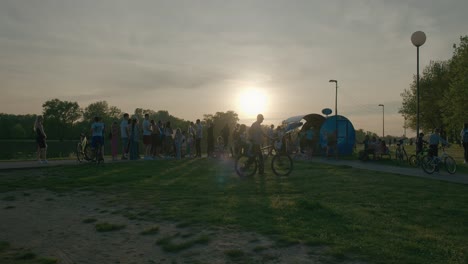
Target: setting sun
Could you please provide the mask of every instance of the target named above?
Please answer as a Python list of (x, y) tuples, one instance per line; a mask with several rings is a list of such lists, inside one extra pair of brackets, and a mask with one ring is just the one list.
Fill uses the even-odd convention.
[(262, 113), (266, 110), (267, 101), (267, 97), (265, 93), (259, 90), (255, 89), (248, 89), (243, 91), (240, 95), (238, 100), (241, 113), (247, 117), (255, 117), (257, 114)]

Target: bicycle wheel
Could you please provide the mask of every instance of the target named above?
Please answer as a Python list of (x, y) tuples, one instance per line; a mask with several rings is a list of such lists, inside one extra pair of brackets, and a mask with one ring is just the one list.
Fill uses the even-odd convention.
[(434, 158), (427, 156), (423, 156), (421, 164), (423, 169), (426, 173), (431, 174), (435, 171), (436, 167), (436, 163), (435, 158)]
[(84, 152), (84, 156), (86, 160), (90, 161), (94, 160), (95, 156), (95, 152), (94, 151), (90, 145), (86, 145)]
[(408, 160), (410, 165), (414, 167), (419, 167), (419, 164), (418, 159), (416, 155), (412, 155), (408, 158), (410, 159)]
[(256, 160), (255, 157), (251, 157), (246, 155), (241, 155), (236, 159), (235, 164), (235, 170), (237, 174), (241, 177), (249, 177), (255, 174), (257, 170), (258, 165)]
[(455, 160), (450, 156), (447, 156), (444, 160), (445, 167), (448, 173), (453, 174), (456, 172), (456, 168), (457, 169)]
[(77, 145), (76, 151), (76, 155), (78, 162), (82, 163), (81, 162), (84, 160), (85, 156), (84, 158), (84, 153), (82, 151), (82, 145), (83, 144), (79, 143)]
[(293, 168), (293, 163), (291, 157), (288, 155), (283, 154), (279, 154), (274, 156), (271, 163), (271, 167), (274, 173), (278, 176), (286, 176), (290, 174)]

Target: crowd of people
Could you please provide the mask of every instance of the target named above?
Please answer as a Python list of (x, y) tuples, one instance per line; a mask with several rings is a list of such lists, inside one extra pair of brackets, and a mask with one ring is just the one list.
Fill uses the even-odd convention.
[[(144, 153), (143, 159), (150, 160), (169, 157), (179, 159), (186, 157), (202, 157), (201, 147), (204, 137), (203, 133), (204, 129), (199, 118), (195, 123), (191, 122), (186, 129), (177, 128), (173, 129), (170, 121), (165, 122), (150, 120), (148, 114), (145, 115), (141, 125), (137, 117), (130, 118), (129, 114), (125, 113), (119, 124), (116, 120), (112, 123), (108, 132), (105, 125), (99, 117), (95, 117), (90, 129), (92, 147), (99, 145), (103, 148), (106, 132), (110, 141), (112, 160), (119, 160), (119, 141), (121, 142), (120, 159), (136, 160), (141, 159), (140, 152)], [(314, 134), (314, 128), (310, 127), (302, 132), (296, 134), (296, 138), (292, 140), (291, 133), (285, 135), (285, 131), (290, 130), (284, 127), (271, 125), (265, 132), (261, 125), (264, 119), (263, 115), (259, 114), (256, 121), (248, 128), (243, 124), (236, 124), (232, 132), (232, 143), (229, 142), (231, 131), (227, 123), (222, 129), (219, 136), (215, 139), (213, 122), (207, 121), (206, 135), (207, 157), (224, 157), (228, 155), (238, 155), (247, 151), (254, 153), (261, 153), (260, 149), (266, 141), (268, 145), (275, 145), (277, 149), (282, 149), (288, 152), (304, 152), (305, 148), (311, 157), (319, 136)], [(46, 142), (47, 136), (44, 130), (43, 116), (38, 115), (34, 124), (37, 147), (37, 160), (41, 163), (48, 163), (46, 155), (47, 146)], [(439, 129), (435, 129), (429, 138), (428, 142), (424, 140), (424, 133), (419, 134), (416, 141), (416, 153), (422, 151), (423, 143), (428, 143), (431, 155), (438, 156), (438, 144), (448, 144), (439, 134)], [(384, 140), (366, 136), (364, 142), (364, 152), (379, 157), (388, 153), (388, 148)], [(326, 155), (338, 155), (336, 137), (334, 133), (323, 135), (327, 138)], [(468, 162), (468, 123), (465, 123), (460, 135), (464, 151), (464, 163)], [(140, 150), (140, 140), (141, 138), (144, 148)], [(264, 157), (259, 155), (259, 160)], [(300, 144), (304, 140), (305, 144)]]

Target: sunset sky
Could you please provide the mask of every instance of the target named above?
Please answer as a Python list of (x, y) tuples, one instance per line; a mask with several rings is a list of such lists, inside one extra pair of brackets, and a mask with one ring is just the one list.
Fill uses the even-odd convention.
[(0, 112), (16, 114), (40, 114), (45, 101), (54, 98), (78, 102), (82, 108), (90, 103), (103, 100), (130, 113), (137, 107), (158, 110), (167, 110), (173, 115), (190, 121), (215, 112), (233, 110), (238, 113), (243, 123), (251, 124), (253, 116), (260, 112), (264, 114), (266, 124), (279, 124), (283, 119), (300, 114), (320, 113), (323, 108), (335, 108), (335, 86), (329, 79), (338, 79), (338, 113), (347, 117), (356, 127), (382, 134), (382, 108), (378, 104), (385, 104), (385, 134), (403, 135), (403, 118), (397, 113), (401, 103), (400, 93), (409, 86), (416, 71), (416, 49), (410, 41), (411, 33), (420, 30), (426, 32), (427, 40), (420, 50), (422, 70), (431, 60), (446, 60), (451, 57), (454, 43), (459, 43), (460, 35), (468, 35), (468, 0), (363, 1), (348, 0), (304, 1), (286, 0), (282, 1), (172, 0), (163, 1), (117, 0), (0, 0)]

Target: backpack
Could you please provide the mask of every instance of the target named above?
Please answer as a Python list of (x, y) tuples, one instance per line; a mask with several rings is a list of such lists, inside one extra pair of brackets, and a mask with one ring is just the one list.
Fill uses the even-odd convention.
[(464, 130), (463, 138), (463, 142), (468, 143), (468, 129)]

